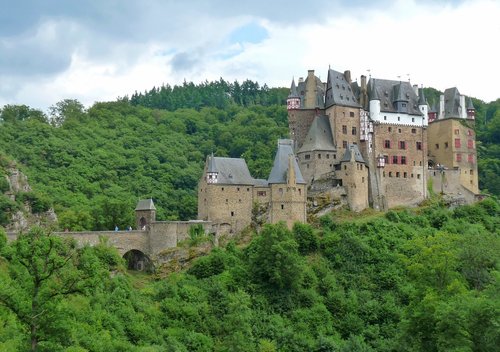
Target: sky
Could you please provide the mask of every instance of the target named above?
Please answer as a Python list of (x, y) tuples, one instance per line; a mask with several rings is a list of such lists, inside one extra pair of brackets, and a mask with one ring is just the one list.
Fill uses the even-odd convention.
[(289, 87), (292, 79), (306, 76), (310, 68), (322, 79), (326, 80), (328, 67), (338, 71), (350, 70), (353, 80), (363, 75), (375, 78), (408, 80), (412, 83), (442, 90), (456, 86), (461, 93), (488, 102), (500, 98), (500, 45), (500, 1), (496, 0), (273, 0), (140, 0), (0, 0), (0, 107), (6, 104), (23, 104), (44, 111), (64, 99), (77, 99), (88, 107), (97, 101), (109, 101), (166, 84), (180, 84), (184, 81), (198, 83), (222, 78), (229, 81), (249, 79), (273, 87)]

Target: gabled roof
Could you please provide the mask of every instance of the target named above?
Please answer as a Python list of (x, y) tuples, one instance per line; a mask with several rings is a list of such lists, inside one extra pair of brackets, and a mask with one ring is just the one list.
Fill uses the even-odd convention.
[(305, 139), (302, 146), (298, 152), (314, 151), (319, 150), (336, 150), (333, 141), (329, 120), (327, 116), (321, 115), (323, 116), (315, 116)]
[(351, 161), (351, 157), (352, 157), (354, 153), (354, 159), (356, 162), (365, 163), (365, 162), (360, 151), (359, 150), (358, 146), (355, 144), (349, 144), (347, 149), (346, 150), (342, 159), (341, 158), (341, 162), (347, 162)]
[(144, 200), (139, 200), (135, 209), (136, 211), (143, 210), (156, 210), (152, 199), (146, 199)]
[(376, 78), (378, 79), (371, 78), (369, 84), (368, 83), (370, 100), (374, 100), (378, 96), (381, 103), (380, 106), (381, 112), (385, 112), (398, 113), (393, 103), (397, 101), (407, 101), (408, 114), (421, 116), (422, 114), (418, 107), (418, 97), (410, 83), (411, 82), (399, 81), (382, 79)]
[(290, 155), (293, 156), (293, 165), (296, 179), (296, 183), (301, 184), (306, 184), (301, 173), (293, 151), (293, 141), (286, 139), (282, 139), (278, 141), (278, 147), (273, 166), (268, 181), (269, 184), (283, 183), (287, 183), (287, 179), (290, 159)]
[(238, 158), (217, 157), (209, 156), (207, 170), (210, 168), (214, 172), (218, 172), (217, 179), (217, 184), (254, 185), (254, 180), (250, 174), (248, 167), (244, 159)]
[(330, 69), (329, 68), (325, 100), (325, 107), (328, 107), (334, 105), (356, 107), (360, 107), (360, 106), (353, 90), (350, 83), (348, 82), (343, 73)]

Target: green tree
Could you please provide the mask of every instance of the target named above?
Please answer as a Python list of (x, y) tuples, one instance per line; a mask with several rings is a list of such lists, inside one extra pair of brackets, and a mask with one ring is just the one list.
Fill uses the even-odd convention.
[(50, 339), (51, 324), (58, 320), (53, 318), (57, 311), (56, 306), (59, 301), (65, 297), (85, 292), (100, 281), (103, 267), (100, 263), (98, 258), (90, 249), (77, 250), (73, 242), (53, 235), (40, 228), (34, 228), (27, 233), (20, 234), (15, 242), (2, 248), (1, 254), (8, 262), (8, 267), (6, 271), (1, 271), (0, 290), (0, 303), (12, 312), (28, 331), (30, 346), (31, 351), (37, 351), (40, 344)]

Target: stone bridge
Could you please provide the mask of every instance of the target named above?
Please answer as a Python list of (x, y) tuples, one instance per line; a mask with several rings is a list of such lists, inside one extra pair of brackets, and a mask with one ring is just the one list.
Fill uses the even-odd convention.
[[(193, 226), (201, 226), (205, 234), (213, 232), (212, 226), (212, 222), (200, 221), (178, 221), (156, 222), (148, 224), (145, 230), (119, 231), (70, 232), (53, 232), (54, 235), (73, 238), (79, 246), (89, 245), (92, 246), (99, 244), (103, 239), (108, 245), (117, 249), (121, 256), (125, 258), (128, 262), (129, 268), (139, 270), (143, 270), (153, 266), (160, 254), (164, 251), (169, 248), (177, 247), (178, 243), (189, 238), (189, 229)], [(17, 233), (7, 233), (7, 237), (10, 242), (17, 238)]]

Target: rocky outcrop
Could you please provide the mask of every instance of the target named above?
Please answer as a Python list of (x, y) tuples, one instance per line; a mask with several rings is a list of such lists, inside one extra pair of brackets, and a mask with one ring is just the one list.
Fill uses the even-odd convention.
[(52, 208), (45, 212), (37, 214), (33, 214), (31, 210), (30, 204), (26, 202), (19, 204), (18, 197), (19, 194), (33, 191), (30, 185), (29, 185), (27, 176), (18, 169), (14, 164), (10, 164), (4, 171), (5, 175), (2, 176), (6, 178), (10, 188), (3, 194), (8, 197), (11, 201), (16, 202), (20, 205), (19, 209), (11, 214), (11, 221), (6, 227), (6, 231), (11, 232), (18, 232), (25, 231), (34, 226), (50, 226), (57, 223), (57, 216)]

